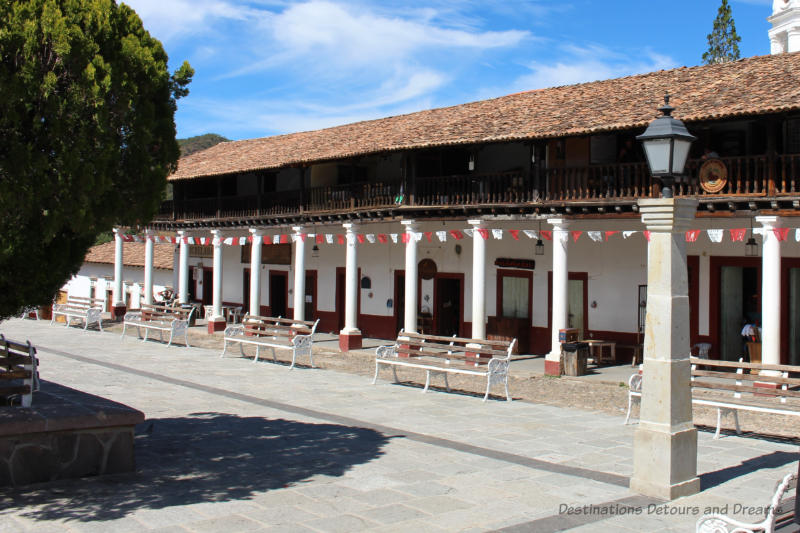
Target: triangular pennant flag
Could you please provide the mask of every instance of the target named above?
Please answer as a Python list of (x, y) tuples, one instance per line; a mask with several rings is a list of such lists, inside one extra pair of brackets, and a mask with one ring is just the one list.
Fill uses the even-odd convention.
[(428, 242), (432, 242), (432, 240), (433, 232), (424, 232), (424, 234)]
[(280, 236), (280, 243), (281, 243), (285, 244), (289, 242), (289, 236), (286, 234), (284, 234)]
[(605, 237), (605, 241), (608, 241), (609, 237), (614, 236), (612, 235), (616, 234), (620, 232), (618, 231), (614, 230), (616, 231), (605, 231), (604, 235)]
[(645, 237), (648, 243), (649, 241), (650, 243), (650, 238), (651, 232), (647, 230), (646, 230), (644, 231), (643, 232)]
[(440, 243), (446, 241), (447, 236), (447, 232), (442, 230), (443, 231), (436, 231), (436, 235)]
[(239, 245), (242, 246), (246, 245), (249, 241), (250, 241), (251, 237), (240, 237), (239, 240)]
[(195, 238), (193, 237), (187, 237), (186, 239), (186, 243), (190, 245), (194, 245), (195, 243)]
[(272, 236), (272, 242), (275, 244), (279, 244), (280, 242), (280, 235), (277, 234)]
[(372, 244), (373, 244), (376, 242), (376, 238), (374, 234), (367, 234), (366, 237), (367, 241)]
[(364, 235), (362, 234), (358, 234), (356, 235), (357, 239), (357, 242), (361, 244), (363, 244), (365, 241), (366, 240)]
[(503, 230), (501, 229), (492, 229), (492, 235), (494, 239), (498, 240), (502, 240), (503, 234)]
[(406, 232), (405, 232), (400, 235), (401, 239), (401, 242), (404, 244), (408, 243), (410, 240), (410, 234)]
[(337, 242), (340, 245), (344, 245), (345, 243), (345, 236), (342, 234), (336, 234)]
[(552, 241), (553, 236), (552, 235), (552, 231), (550, 230), (543, 230), (539, 233), (541, 233), (542, 238), (546, 239), (544, 240)]
[(266, 245), (270, 245), (273, 244), (273, 239), (269, 236), (265, 236), (261, 237), (262, 244)]
[(778, 241), (781, 242), (785, 241), (787, 237), (789, 232), (789, 228), (773, 228), (773, 232)]
[(395, 245), (398, 241), (398, 234), (396, 233), (391, 233), (390, 236), (391, 240)]
[(225, 238), (223, 242), (224, 242), (225, 245), (232, 246), (233, 244), (234, 238), (232, 237), (227, 237), (229, 238)]
[(572, 236), (574, 242), (577, 242), (580, 236), (581, 236), (583, 232), (578, 230), (574, 231), (572, 231), (570, 232)]
[(484, 240), (488, 240), (489, 234), (489, 230), (486, 228), (476, 228), (476, 229), (480, 235)]
[(414, 232), (413, 235), (413, 237), (416, 242), (420, 242), (421, 241), (423, 237), (423, 233), (421, 232)]
[(603, 239), (602, 232), (598, 231), (587, 231), (587, 236), (594, 242), (599, 242)]
[(797, 228), (795, 232), (795, 240), (799, 242), (800, 242), (800, 228)]
[(325, 239), (327, 244), (333, 244), (334, 242), (334, 235), (332, 234), (325, 234)]
[(308, 234), (304, 233), (302, 233), (301, 232), (300, 237), (303, 243), (304, 242), (305, 242), (307, 238)]
[(464, 236), (462, 232), (458, 230), (450, 230), (450, 235), (456, 240), (462, 240)]
[(474, 230), (472, 229), (466, 229), (462, 232), (469, 238), (472, 238), (474, 234)]
[(532, 230), (523, 230), (523, 232), (528, 238), (533, 239), (538, 239), (538, 237), (536, 231)]
[(315, 240), (317, 244), (323, 244), (325, 241), (325, 235), (323, 234), (316, 234)]
[(379, 242), (384, 244), (388, 242), (388, 239), (386, 234), (378, 234), (377, 237), (379, 241)]
[(715, 243), (719, 243), (722, 241), (724, 234), (724, 230), (720, 229), (710, 229), (706, 231), (710, 241)]
[(636, 231), (623, 231), (623, 238), (626, 239), (627, 239), (634, 234), (638, 232)]
[(511, 235), (514, 240), (519, 240), (519, 231), (521, 230), (515, 230), (511, 229), (513, 230), (508, 230), (509, 234)]
[(685, 234), (685, 238), (687, 242), (696, 242), (697, 239), (700, 233), (700, 230), (688, 230)]

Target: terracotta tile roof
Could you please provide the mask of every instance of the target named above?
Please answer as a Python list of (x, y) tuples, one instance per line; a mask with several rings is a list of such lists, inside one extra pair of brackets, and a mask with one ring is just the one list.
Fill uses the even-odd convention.
[[(114, 264), (115, 258), (115, 241), (91, 247), (84, 260), (85, 263), (89, 263)], [(131, 242), (125, 242), (123, 245), (123, 262), (125, 266), (129, 266), (144, 267), (145, 243)], [(154, 268), (158, 269), (173, 270), (173, 257), (174, 247), (169, 245), (161, 244), (154, 244), (153, 258)]]
[(670, 103), (677, 108), (675, 116), (687, 122), (780, 112), (800, 109), (800, 52), (749, 58), (726, 64), (682, 68), (596, 82), (529, 91), (487, 100), (313, 131), (239, 141), (226, 142), (182, 158), (172, 180), (276, 168), (375, 153), (425, 147), (569, 136), (605, 131), (643, 127), (659, 114), (655, 110), (662, 104), (665, 90), (674, 96)]

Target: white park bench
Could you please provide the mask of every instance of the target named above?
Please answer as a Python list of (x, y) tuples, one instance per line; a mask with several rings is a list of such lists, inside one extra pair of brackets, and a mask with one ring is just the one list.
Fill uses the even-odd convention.
[(255, 355), (253, 361), (257, 363), (261, 348), (271, 348), (273, 357), (273, 361), (277, 362), (276, 349), (290, 349), (292, 353), (290, 370), (294, 368), (298, 356), (308, 356), (312, 368), (314, 367), (312, 350), (315, 332), (319, 321), (302, 321), (277, 317), (267, 317), (248, 314), (244, 315), (241, 324), (229, 326), (224, 330), (224, 342), (223, 351), (220, 357), (224, 357), (229, 343), (239, 343), (241, 355), (245, 356), (244, 345), (255, 346)]
[(149, 330), (159, 331), (159, 337), (162, 342), (164, 333), (169, 333), (168, 346), (171, 346), (173, 339), (179, 335), (183, 335), (185, 346), (190, 347), (188, 340), (188, 329), (192, 314), (196, 308), (187, 308), (148, 304), (142, 304), (140, 310), (127, 312), (124, 316), (122, 338), (124, 339), (128, 326), (137, 327), (137, 337), (142, 338), (141, 330), (145, 329), (143, 340), (147, 341)]
[(102, 316), (104, 300), (86, 297), (68, 296), (66, 303), (53, 303), (51, 325), (55, 322), (58, 316), (64, 317), (67, 328), (73, 320), (81, 320), (84, 324), (84, 330), (86, 330), (90, 324), (96, 323), (102, 332)]

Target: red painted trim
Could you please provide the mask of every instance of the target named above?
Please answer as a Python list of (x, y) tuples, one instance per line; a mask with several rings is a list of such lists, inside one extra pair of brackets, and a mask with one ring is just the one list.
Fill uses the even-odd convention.
[[(589, 330), (588, 327), (588, 272), (568, 272), (568, 280), (584, 280), (583, 289), (583, 329), (586, 335)], [(551, 339), (552, 323), (552, 291), (553, 287), (552, 276), (552, 271), (548, 271), (548, 335)]]
[[(438, 331), (438, 320), (436, 310), (438, 302), (439, 296), (438, 280), (443, 279), (456, 279), (461, 281), (461, 289), (459, 297), (460, 301), (459, 332), (459, 336), (464, 336), (464, 318), (465, 314), (464, 303), (465, 281), (465, 274), (461, 273), (457, 273), (437, 272), (434, 277), (434, 292), (433, 303), (431, 311), (433, 316), (433, 327), (434, 331)], [(418, 283), (418, 287), (421, 287), (421, 283)]]
[(395, 316), (374, 315), (363, 314), (359, 316), (359, 329), (364, 337), (391, 340), (396, 339), (397, 335), (395, 328)]
[(532, 327), (531, 330), (529, 340), (529, 352), (532, 354), (541, 355), (545, 355), (550, 352), (551, 346), (551, 342), (550, 329), (547, 327)]
[(709, 331), (708, 340), (712, 345), (709, 356), (712, 359), (720, 359), (719, 344), (720, 291), (721, 267), (724, 266), (754, 267), (758, 269), (758, 282), (757, 282), (759, 302), (761, 298), (761, 259), (756, 257), (740, 257), (710, 256), (709, 283)]
[(337, 326), (338, 314), (334, 311), (323, 311), (317, 310), (316, 315), (320, 322), (318, 326), (318, 331), (323, 332), (328, 332), (335, 335), (339, 333)]
[(800, 268), (800, 258), (792, 258), (784, 257), (781, 262), (781, 290), (780, 331), (781, 346), (780, 355), (780, 360), (781, 364), (789, 364), (790, 358), (789, 341), (790, 319), (789, 301), (790, 287), (790, 269), (795, 268)]
[(345, 352), (362, 348), (362, 335), (358, 334), (352, 335), (354, 334), (349, 335), (339, 334), (339, 343), (340, 351)]

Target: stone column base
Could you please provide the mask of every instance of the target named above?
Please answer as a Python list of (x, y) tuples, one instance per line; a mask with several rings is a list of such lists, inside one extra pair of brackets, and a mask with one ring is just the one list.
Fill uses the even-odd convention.
[(360, 331), (356, 330), (355, 332), (340, 332), (339, 337), (339, 343), (340, 351), (347, 352), (356, 349), (360, 349), (362, 346), (362, 336)]
[(227, 324), (226, 320), (223, 318), (214, 318), (208, 320), (207, 329), (208, 334), (212, 334), (218, 331), (222, 331), (226, 328)]
[(550, 376), (559, 377), (563, 374), (562, 370), (561, 353), (553, 354), (552, 352), (545, 355), (544, 370), (545, 375)]
[(634, 435), (634, 472), (630, 482), (631, 490), (647, 496), (669, 500), (698, 493), (700, 489), (700, 480), (696, 473), (696, 461), (697, 431), (694, 427), (670, 433), (648, 427), (647, 422), (641, 422)]
[(115, 304), (111, 309), (111, 314), (112, 320), (117, 321), (122, 321), (127, 309), (125, 303)]

